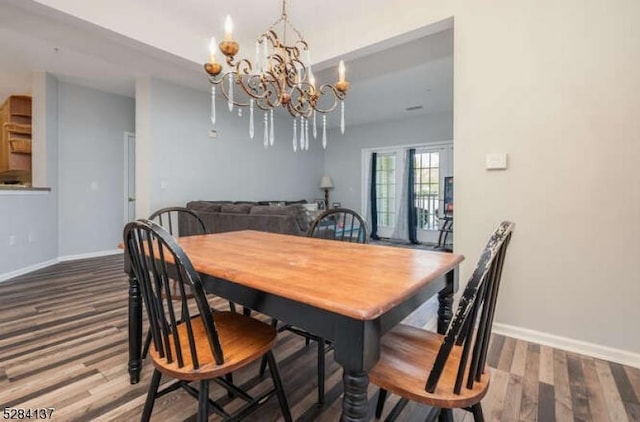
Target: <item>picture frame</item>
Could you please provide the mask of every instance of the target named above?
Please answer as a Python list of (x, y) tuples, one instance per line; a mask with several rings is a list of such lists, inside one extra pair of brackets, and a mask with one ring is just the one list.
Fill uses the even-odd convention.
[(325, 204), (324, 199), (315, 199), (315, 203), (316, 203), (318, 211), (319, 210), (325, 210)]

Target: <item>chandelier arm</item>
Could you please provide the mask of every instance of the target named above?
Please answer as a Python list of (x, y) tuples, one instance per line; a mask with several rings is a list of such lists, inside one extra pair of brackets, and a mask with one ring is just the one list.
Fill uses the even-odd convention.
[[(251, 98), (255, 99), (255, 105), (262, 110), (268, 111), (280, 106), (280, 102), (277, 99), (277, 95), (275, 102), (271, 100), (274, 95), (274, 91), (265, 85), (264, 88), (264, 95), (253, 95), (245, 90), (245, 88), (241, 83), (242, 88)], [(227, 77), (235, 77), (235, 72), (227, 72), (217, 79), (209, 75), (209, 81), (215, 85), (220, 85), (221, 91), (224, 97), (228, 101), (229, 99), (229, 95), (226, 89), (227, 84), (222, 83)], [(243, 103), (234, 99), (233, 104), (240, 107), (244, 107), (250, 105), (250, 103)], [(259, 77), (258, 75), (254, 75), (251, 77)]]
[[(303, 51), (308, 51), (309, 49), (308, 43), (303, 39), (301, 38), (299, 38), (294, 45), (298, 50), (298, 52)], [(300, 46), (297, 45), (300, 44)]]
[(304, 85), (309, 85), (308, 89), (304, 89), (302, 84), (293, 88), (291, 92), (291, 101), (288, 105), (295, 113), (294, 115), (290, 109), (289, 111), (295, 116), (299, 116), (310, 117), (313, 110), (311, 92), (309, 84), (305, 83)]
[(234, 60), (235, 56), (231, 55), (225, 55), (225, 61), (227, 65), (231, 68), (233, 68), (237, 65), (236, 64)]
[[(271, 70), (263, 72), (262, 76), (260, 78), (261, 84), (264, 84), (265, 89), (269, 94), (265, 96), (265, 100), (272, 109), (281, 105), (279, 93), (281, 89), (280, 84), (280, 79), (279, 74)], [(272, 68), (276, 69), (277, 65)]]
[(253, 69), (253, 65), (251, 63), (248, 59), (242, 59), (238, 61), (238, 62), (235, 66), (235, 72), (238, 74), (250, 75)]
[(329, 84), (323, 84), (318, 91), (318, 98), (328, 98), (324, 96), (327, 95), (332, 94), (333, 98), (333, 102), (332, 105), (324, 109), (319, 107), (317, 101), (315, 101), (313, 107), (317, 112), (325, 114), (332, 111), (336, 108), (340, 101), (343, 101), (346, 95), (338, 90), (333, 86)]
[(236, 78), (236, 82), (246, 94), (252, 98), (257, 100), (271, 96), (273, 92), (268, 88), (265, 82), (270, 82), (262, 79), (261, 75), (252, 73), (252, 66), (250, 60), (244, 59), (239, 61), (235, 68)]
[(256, 101), (255, 104), (258, 108), (264, 111), (269, 111), (274, 109), (274, 107), (270, 105), (269, 105), (268, 101), (266, 104), (261, 103), (261, 101)]
[[(230, 97), (229, 93), (226, 91), (228, 84), (222, 83), (227, 78), (231, 77), (235, 79), (236, 75), (235, 71), (229, 71), (225, 73), (221, 77), (216, 84), (220, 86), (220, 90), (227, 101), (229, 101)], [(244, 103), (238, 100), (234, 97), (231, 101), (235, 106), (244, 107), (249, 106), (250, 102)]]
[[(224, 97), (229, 101), (229, 95), (227, 91), (226, 84), (222, 83), (226, 78), (233, 77), (237, 85), (250, 97), (256, 100), (263, 100), (268, 106), (260, 106), (264, 110), (269, 110), (280, 105), (277, 95), (273, 95), (277, 90), (274, 91), (272, 85), (275, 78), (272, 72), (264, 72), (272, 78), (264, 80), (261, 75), (251, 74), (252, 68), (250, 61), (243, 59), (236, 64), (235, 69), (227, 72), (218, 77), (209, 76), (210, 83), (220, 85)], [(242, 103), (234, 98), (232, 102), (236, 105), (241, 107), (248, 106), (250, 103)]]
[(258, 38), (262, 38), (270, 42), (273, 49), (278, 48), (281, 43), (275, 31), (269, 29)]
[[(307, 81), (308, 72), (307, 68), (301, 60), (297, 58), (293, 58), (289, 63), (288, 70), (286, 74), (286, 81), (289, 88), (292, 88), (301, 84), (305, 81)], [(295, 65), (297, 64), (300, 66), (301, 74), (298, 73), (298, 66)]]

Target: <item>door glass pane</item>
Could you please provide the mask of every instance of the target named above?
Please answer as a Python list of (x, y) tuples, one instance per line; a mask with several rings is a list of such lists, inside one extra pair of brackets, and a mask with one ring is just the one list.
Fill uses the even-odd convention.
[(393, 226), (395, 223), (395, 193), (396, 189), (395, 184), (396, 175), (395, 170), (396, 160), (395, 154), (378, 154), (376, 162), (376, 179), (377, 212), (378, 226)]
[(417, 228), (421, 230), (437, 230), (439, 197), (439, 170), (440, 156), (439, 152), (431, 152), (417, 151), (414, 163), (414, 181), (415, 203), (417, 214)]

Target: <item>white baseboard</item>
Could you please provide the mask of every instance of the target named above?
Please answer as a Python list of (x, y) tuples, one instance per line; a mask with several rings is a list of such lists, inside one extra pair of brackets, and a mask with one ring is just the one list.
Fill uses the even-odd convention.
[(638, 368), (640, 368), (640, 354), (597, 344), (582, 341), (528, 329), (500, 323), (493, 323), (493, 330), (494, 333), (564, 350), (581, 354)]
[(124, 253), (122, 249), (111, 250), (89, 253), (63, 256), (43, 262), (22, 268), (2, 274), (0, 274), (0, 282), (1, 282), (38, 270), (61, 262), (106, 256)]
[(59, 262), (58, 258), (25, 267), (13, 271), (7, 272), (9, 273), (0, 274), (0, 282), (1, 282), (35, 271), (55, 264)]
[(93, 258), (114, 255), (123, 253), (123, 250), (119, 249), (110, 250), (97, 252), (73, 255), (62, 256), (57, 259), (61, 262), (63, 262), (75, 260)]

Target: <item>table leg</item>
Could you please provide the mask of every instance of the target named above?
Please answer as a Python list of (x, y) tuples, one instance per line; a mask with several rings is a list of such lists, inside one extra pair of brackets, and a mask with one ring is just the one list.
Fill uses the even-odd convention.
[(130, 272), (129, 277), (129, 358), (128, 367), (130, 378), (130, 383), (135, 384), (139, 382), (142, 363), (141, 358), (142, 330), (142, 314), (141, 293), (139, 283), (134, 275)]
[(341, 421), (346, 422), (367, 421), (369, 408), (367, 394), (367, 390), (369, 382), (368, 372), (359, 371), (349, 371), (345, 369), (343, 376), (344, 391)]
[(348, 319), (337, 322), (336, 326), (340, 328), (336, 333), (334, 341), (334, 359), (343, 367), (343, 383), (344, 387), (341, 422), (364, 422), (371, 419), (372, 414), (369, 410), (367, 391), (369, 383), (368, 371), (373, 368), (379, 358), (380, 344), (380, 321), (365, 321)]
[(438, 294), (439, 305), (438, 314), (437, 330), (439, 334), (445, 334), (453, 317), (453, 299), (456, 287), (455, 284), (455, 279), (454, 270), (450, 270), (446, 275), (446, 285)]

